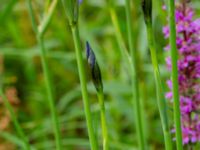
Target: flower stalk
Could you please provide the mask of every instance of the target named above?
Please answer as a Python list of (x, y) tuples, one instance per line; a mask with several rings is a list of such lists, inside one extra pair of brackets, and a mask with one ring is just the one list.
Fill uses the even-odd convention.
[(42, 66), (44, 74), (45, 81), (47, 94), (49, 106), (51, 114), (53, 127), (54, 131), (54, 134), (56, 142), (56, 150), (61, 150), (62, 148), (61, 136), (60, 131), (58, 116), (58, 114), (57, 114), (54, 102), (53, 90), (51, 82), (50, 74), (49, 70), (47, 57), (44, 44), (44, 39), (43, 37), (49, 23), (52, 17), (54, 11), (56, 7), (58, 1), (57, 0), (53, 0), (50, 6), (46, 17), (43, 22), (41, 22), (39, 26), (37, 25), (36, 20), (34, 16), (31, 0), (27, 0), (28, 2), (28, 7), (29, 13), (34, 31), (37, 37), (37, 41), (40, 47), (41, 56)]
[(108, 133), (106, 119), (105, 107), (104, 100), (103, 85), (101, 76), (101, 72), (94, 53), (88, 42), (86, 43), (87, 57), (87, 58), (91, 74), (94, 85), (96, 89), (99, 103), (100, 108), (101, 124), (102, 128), (103, 144), (103, 150), (108, 150), (109, 148), (108, 137)]
[(172, 87), (174, 106), (174, 118), (176, 131), (176, 144), (177, 150), (183, 150), (182, 141), (182, 137), (181, 120), (180, 104), (179, 97), (179, 91), (178, 74), (178, 67), (177, 63), (178, 57), (178, 53), (176, 45), (176, 32), (175, 15), (175, 1), (173, 0), (169, 0), (169, 10), (170, 34), (170, 39), (171, 54), (172, 62)]
[(146, 142), (144, 134), (144, 128), (143, 130), (144, 125), (143, 121), (142, 116), (139, 92), (139, 84), (137, 72), (137, 68), (136, 61), (137, 63), (136, 56), (136, 50), (134, 49), (133, 42), (132, 26), (131, 13), (131, 2), (130, 0), (126, 0), (125, 3), (127, 23), (128, 37), (129, 48), (131, 53), (131, 66), (130, 64), (131, 70), (132, 90), (133, 98), (133, 103), (135, 112), (136, 124), (136, 129), (138, 137), (138, 142), (140, 150), (145, 150), (146, 148)]
[(97, 94), (99, 102), (100, 107), (101, 121), (102, 130), (103, 140), (103, 150), (107, 150), (109, 149), (108, 134), (107, 126), (106, 115), (105, 110), (104, 99), (104, 95), (102, 90), (101, 92), (97, 92)]
[(54, 102), (53, 94), (52, 91), (53, 91), (52, 88), (51, 80), (50, 76), (49, 69), (47, 61), (47, 58), (45, 50), (43, 36), (38, 36), (38, 38), (37, 39), (40, 46), (41, 54), (42, 63), (45, 79), (47, 93), (49, 106), (50, 108), (52, 120), (53, 125), (54, 129), (54, 133), (56, 141), (56, 146), (57, 150), (61, 150), (62, 148), (61, 138), (60, 131), (58, 116), (58, 114), (57, 114)]
[(151, 57), (153, 68), (155, 81), (156, 85), (157, 101), (158, 106), (161, 119), (162, 126), (164, 135), (165, 145), (166, 150), (172, 150), (172, 145), (171, 136), (168, 119), (167, 110), (167, 106), (163, 90), (163, 85), (160, 74), (158, 62), (157, 58), (155, 45), (154, 40), (152, 24), (152, 0), (143, 0), (142, 5), (144, 16), (146, 26), (147, 30), (147, 38), (151, 55)]
[(86, 73), (84, 67), (84, 63), (82, 53), (81, 43), (80, 38), (78, 24), (78, 14), (79, 4), (78, 0), (62, 0), (63, 5), (65, 10), (65, 12), (68, 18), (72, 33), (74, 43), (75, 47), (76, 58), (78, 67), (79, 76), (82, 94), (84, 106), (84, 108), (86, 119), (89, 137), (91, 149), (94, 150), (98, 150), (98, 145), (95, 137), (93, 125), (92, 120), (92, 115), (89, 100), (87, 89)]
[[(193, 18), (195, 14), (194, 10), (187, 4), (191, 1), (182, 0), (182, 3), (177, 3), (175, 14), (175, 23), (176, 31), (172, 31), (176, 33), (176, 37), (173, 32), (173, 37), (176, 41), (175, 40), (174, 46), (167, 45), (166, 50), (170, 50), (173, 55), (175, 54), (175, 47), (177, 51), (175, 58), (172, 58), (172, 55), (166, 58), (167, 67), (169, 71), (173, 71), (173, 63), (175, 63), (174, 59), (178, 58), (177, 63), (176, 61), (177, 69), (178, 73), (174, 75), (179, 79), (174, 84), (178, 83), (173, 89), (173, 79), (167, 81), (167, 84), (170, 90), (170, 91), (166, 93), (166, 97), (173, 103), (176, 108), (173, 109), (180, 109), (180, 114), (182, 116), (177, 116), (177, 114), (174, 114), (175, 119), (179, 119), (173, 130), (176, 135), (175, 139), (177, 143), (178, 148), (176, 149), (180, 149), (183, 147), (182, 145), (190, 147), (192, 149), (195, 143), (197, 143), (200, 139), (199, 133), (200, 129), (199, 112), (200, 105), (199, 100), (200, 92), (199, 88), (200, 86), (199, 82), (200, 74), (200, 64), (199, 42), (200, 40), (199, 36), (200, 26), (200, 18), (195, 19)], [(170, 39), (170, 26), (168, 25), (163, 28), (163, 31), (166, 39)], [(177, 98), (177, 95), (174, 95), (174, 88), (178, 88), (178, 94), (179, 94), (178, 98), (179, 102), (175, 102), (175, 98)], [(177, 129), (177, 125), (181, 125), (180, 129)], [(182, 133), (182, 136), (177, 134)]]

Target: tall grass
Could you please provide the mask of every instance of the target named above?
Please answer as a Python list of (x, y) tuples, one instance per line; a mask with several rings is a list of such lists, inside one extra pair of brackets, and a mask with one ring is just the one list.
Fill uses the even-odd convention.
[(92, 117), (89, 99), (87, 89), (86, 73), (84, 67), (85, 66), (84, 63), (82, 53), (81, 43), (80, 38), (78, 24), (78, 15), (79, 5), (77, 0), (71, 0), (67, 1), (63, 0), (63, 5), (65, 9), (66, 14), (69, 20), (69, 22), (71, 29), (74, 43), (75, 47), (76, 59), (78, 67), (79, 76), (81, 88), (82, 96), (83, 98), (84, 108), (86, 119), (88, 132), (90, 141), (90, 145), (92, 150), (98, 150), (98, 147), (95, 135), (92, 121)]
[(72, 26), (71, 29), (72, 30), (76, 53), (76, 57), (78, 66), (79, 76), (81, 85), (81, 89), (83, 98), (85, 114), (87, 123), (89, 136), (90, 140), (91, 148), (93, 150), (97, 150), (98, 148), (97, 143), (94, 132), (92, 121), (92, 116), (90, 108), (89, 97), (88, 98), (87, 88), (86, 75), (84, 67), (83, 58), (81, 51), (82, 51), (81, 46), (79, 33), (78, 29), (78, 25), (74, 25), (76, 26)]
[(103, 143), (103, 150), (107, 150), (109, 149), (108, 132), (106, 117), (105, 106), (104, 94), (103, 89), (103, 84), (101, 75), (101, 71), (98, 64), (96, 57), (89, 43), (90, 42), (86, 42), (86, 52), (87, 58), (89, 69), (93, 83), (96, 89), (97, 93), (97, 95), (99, 103), (100, 110), (101, 122), (102, 131)]
[[(27, 0), (32, 27), (34, 31), (33, 35), (31, 34), (29, 24), (26, 17), (26, 13), (21, 13), (25, 10), (24, 3), (17, 0), (9, 0), (9, 2), (2, 2), (2, 8), (0, 11), (0, 21), (4, 26), (0, 27), (1, 31), (0, 42), (0, 54), (4, 55), (6, 60), (0, 63), (6, 67), (5, 76), (7, 77), (1, 80), (7, 85), (14, 84), (19, 94), (22, 106), (26, 106), (26, 113), (20, 112), (19, 116), (15, 114), (15, 111), (10, 103), (10, 98), (5, 94), (4, 87), (0, 85), (0, 95), (1, 99), (0, 104), (5, 105), (6, 111), (6, 116), (8, 111), (11, 122), (16, 133), (2, 130), (0, 133), (0, 137), (5, 139), (5, 146), (8, 141), (12, 142), (14, 147), (26, 150), (35, 149), (54, 149), (58, 150), (67, 149), (87, 149), (96, 150), (100, 149), (107, 150), (111, 149), (128, 150), (164, 149), (169, 150), (175, 149), (179, 150), (188, 149), (199, 149), (199, 144), (189, 144), (184, 146), (182, 138), (180, 104), (177, 62), (178, 57), (178, 53), (176, 45), (175, 0), (168, 0), (170, 31), (170, 44), (172, 63), (173, 100), (174, 104), (173, 111), (173, 117), (168, 117), (168, 109), (164, 93), (162, 77), (160, 70), (164, 76), (169, 75), (164, 64), (159, 66), (159, 62), (164, 62), (162, 51), (157, 50), (157, 46), (161, 50), (164, 42), (163, 38), (160, 38), (160, 32), (161, 22), (166, 19), (161, 9), (161, 2), (155, 1), (155, 24), (156, 28), (153, 28), (152, 17), (152, 0), (121, 0), (117, 1), (113, 0), (97, 1), (85, 0), (80, 4), (83, 9), (80, 19), (78, 19), (79, 7), (78, 0), (62, 0), (69, 22), (69, 26), (64, 23), (64, 16), (57, 0), (47, 0), (39, 3), (39, 6), (44, 6), (44, 13), (41, 15), (42, 9), (37, 7), (32, 7), (34, 3), (38, 4), (38, 0)], [(97, 92), (98, 104), (92, 102), (89, 93), (95, 94), (91, 86), (87, 81), (87, 72), (86, 70), (81, 37), (89, 40), (94, 47), (100, 61), (99, 64), (106, 70), (103, 75), (107, 80), (104, 81), (104, 88), (101, 92)], [(176, 132), (174, 136), (176, 139), (176, 149), (172, 141), (169, 122), (174, 119)], [(41, 58), (42, 67), (44, 75), (44, 83), (35, 79), (41, 76), (36, 73), (40, 71), (40, 65), (38, 65), (38, 58)], [(140, 8), (137, 8), (140, 1), (144, 1), (143, 9), (145, 17), (146, 26), (142, 23)], [(47, 36), (44, 36), (53, 15), (57, 6), (58, 10)], [(62, 82), (57, 83), (54, 85), (51, 82), (51, 73)], [(59, 104), (55, 105), (53, 92), (54, 87), (59, 90), (56, 94)], [(48, 106), (40, 107), (42, 98), (46, 98)], [(70, 27), (72, 35), (63, 33), (66, 26)], [(100, 121), (96, 121), (93, 117), (93, 113), (100, 114)], [(45, 82), (45, 88), (47, 93), (43, 93), (38, 86), (42, 87)], [(50, 117), (44, 118), (43, 115), (50, 109)], [(148, 128), (144, 130), (145, 122), (149, 121)], [(64, 50), (65, 44), (69, 49), (73, 49), (76, 51)], [(51, 61), (52, 71), (49, 69), (48, 61)], [(193, 0), (192, 5), (199, 3), (199, 0)], [(34, 42), (34, 37), (36, 37), (37, 43), (31, 47)], [(154, 32), (159, 35), (156, 42)], [(20, 120), (29, 120), (24, 122), (22, 127)], [(103, 142), (103, 146), (99, 144), (102, 136)], [(81, 93), (84, 110), (80, 101)], [(62, 126), (62, 140), (60, 129), (61, 124)], [(145, 103), (145, 111), (141, 106)], [(51, 48), (53, 50), (48, 52), (46, 50)], [(0, 123), (5, 120), (0, 118)], [(147, 136), (151, 136), (148, 142)], [(164, 133), (164, 144), (162, 140)], [(44, 18), (36, 19), (39, 16)], [(77, 72), (78, 71), (78, 79), (76, 78)], [(145, 26), (146, 28), (147, 34), (145, 34)], [(105, 98), (107, 103), (105, 108)], [(151, 78), (154, 74), (154, 80)], [(100, 126), (94, 123), (102, 124)], [(58, 117), (57, 111), (60, 112)], [(196, 15), (199, 15), (198, 10)], [(3, 111), (0, 111), (1, 116)], [(144, 120), (144, 115), (147, 120)], [(149, 51), (146, 50), (148, 46)], [(25, 61), (26, 63), (20, 64)]]
[(33, 30), (34, 30), (37, 37), (38, 44), (40, 45), (41, 56), (42, 64), (44, 75), (47, 93), (48, 103), (49, 103), (49, 107), (51, 114), (53, 127), (54, 131), (54, 135), (56, 140), (56, 148), (57, 150), (61, 150), (62, 148), (61, 137), (59, 124), (58, 115), (56, 111), (55, 105), (54, 102), (53, 89), (52, 87), (50, 74), (49, 70), (47, 57), (44, 44), (44, 39), (43, 37), (55, 9), (58, 1), (57, 0), (53, 0), (48, 10), (48, 12), (47, 14), (41, 23), (37, 26), (31, 2), (31, 0), (27, 0), (28, 4), (28, 8), (30, 16), (32, 22)]
[(144, 14), (145, 24), (146, 22), (147, 35), (148, 43), (151, 55), (151, 58), (153, 67), (154, 75), (156, 86), (157, 102), (160, 114), (163, 131), (164, 135), (165, 145), (166, 150), (172, 150), (172, 142), (170, 130), (169, 125), (167, 110), (167, 106), (164, 94), (162, 82), (160, 73), (159, 68), (156, 51), (154, 40), (153, 30), (152, 25), (152, 0), (144, 0), (142, 4)]
[(144, 128), (143, 130), (144, 125), (142, 115), (142, 110), (140, 110), (144, 107), (141, 107), (139, 92), (139, 84), (137, 71), (137, 67), (136, 62), (137, 62), (136, 57), (136, 51), (133, 44), (134, 43), (133, 36), (132, 26), (131, 7), (131, 1), (127, 0), (125, 2), (126, 18), (127, 22), (128, 40), (128, 44), (130, 52), (129, 54), (129, 52), (125, 45), (122, 34), (120, 29), (119, 24), (118, 18), (116, 13), (114, 3), (112, 0), (108, 0), (108, 6), (110, 14), (114, 29), (115, 29), (115, 35), (120, 49), (121, 57), (122, 55), (122, 60), (125, 61), (126, 65), (129, 69), (129, 67), (131, 68), (129, 73), (130, 73), (131, 78), (132, 82), (132, 92), (133, 98), (132, 96), (132, 101), (134, 108), (135, 112), (136, 128), (137, 134), (139, 138), (138, 137), (138, 142), (140, 149), (145, 149), (147, 146), (147, 142), (144, 135)]
[(124, 39), (122, 33), (120, 29), (118, 17), (116, 13), (115, 7), (115, 3), (111, 0), (107, 0), (109, 1), (107, 3), (110, 15), (114, 30), (115, 30), (115, 35), (117, 42), (118, 45), (120, 49), (120, 54), (121, 52), (122, 59), (126, 64), (127, 66), (131, 67), (132, 65), (132, 60), (127, 48), (125, 44)]
[(136, 58), (137, 58), (136, 54), (136, 50), (134, 49), (133, 40), (132, 26), (131, 9), (131, 2), (130, 0), (126, 0), (125, 2), (126, 14), (127, 22), (128, 40), (129, 47), (131, 55), (131, 72), (132, 88), (133, 102), (132, 102), (134, 106), (135, 114), (136, 125), (136, 129), (138, 137), (138, 141), (140, 150), (144, 150), (146, 146), (146, 144), (143, 127), (144, 127), (143, 122), (141, 109), (140, 104), (139, 88), (139, 84), (137, 70), (137, 64), (136, 66), (137, 61)]
[(178, 64), (177, 66), (178, 52), (176, 46), (176, 31), (175, 14), (175, 1), (173, 0), (168, 0), (169, 7), (169, 11), (170, 33), (170, 42), (172, 66), (172, 87), (174, 106), (174, 118), (176, 133), (176, 142), (177, 150), (183, 150), (182, 142), (182, 138), (181, 121), (180, 102), (179, 99), (179, 91), (178, 74)]
[(167, 111), (167, 107), (166, 100), (164, 96), (163, 88), (161, 79), (159, 69), (158, 64), (155, 47), (153, 43), (154, 43), (153, 38), (152, 26), (151, 25), (147, 25), (147, 30), (149, 45), (151, 56), (153, 66), (154, 70), (154, 75), (156, 86), (157, 102), (160, 114), (162, 125), (164, 135), (165, 145), (166, 150), (172, 150), (172, 144), (171, 133), (170, 131), (168, 118)]
[(103, 150), (109, 150), (109, 146), (108, 133), (107, 123), (106, 119), (105, 106), (104, 101), (104, 97), (103, 90), (102, 92), (98, 92), (97, 94), (99, 102), (100, 107), (101, 121), (102, 128), (103, 142)]

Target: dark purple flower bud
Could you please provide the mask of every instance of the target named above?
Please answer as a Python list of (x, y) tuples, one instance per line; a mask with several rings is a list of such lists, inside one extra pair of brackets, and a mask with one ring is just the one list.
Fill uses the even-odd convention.
[(86, 42), (86, 52), (87, 60), (89, 67), (93, 82), (97, 91), (98, 92), (102, 92), (103, 90), (103, 86), (102, 82), (101, 73), (98, 63), (97, 63), (95, 55), (93, 51), (88, 42)]
[(152, 19), (152, 0), (142, 0), (142, 8), (144, 15), (145, 23), (148, 24), (146, 23), (151, 23)]

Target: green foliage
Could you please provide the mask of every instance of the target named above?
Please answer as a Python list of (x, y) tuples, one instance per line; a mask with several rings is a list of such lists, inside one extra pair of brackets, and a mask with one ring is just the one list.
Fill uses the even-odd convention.
[[(129, 75), (129, 68), (121, 50), (126, 50), (128, 43), (125, 17), (125, 0), (120, 0), (114, 1), (116, 4), (111, 7), (104, 1), (85, 0), (80, 6), (79, 17), (80, 34), (83, 50), (85, 41), (90, 41), (98, 61), (101, 71), (104, 88), (106, 112), (110, 146), (110, 150), (138, 150), (137, 143), (138, 138), (135, 129), (135, 112), (132, 108), (132, 98), (131, 79)], [(20, 102), (16, 107), (16, 115), (19, 122), (31, 144), (31, 148), (38, 150), (55, 149), (54, 134), (51, 123), (50, 113), (47, 102), (47, 95), (45, 91), (45, 82), (41, 62), (41, 58), (40, 49), (28, 15), (28, 8), (25, 1), (15, 0), (1, 0), (0, 13), (0, 58), (4, 61), (0, 64), (4, 69), (0, 73), (3, 77), (2, 81), (5, 87), (16, 87)], [(77, 150), (81, 149), (86, 150), (90, 148), (82, 100), (73, 41), (69, 24), (66, 20), (65, 11), (59, 1), (52, 15), (51, 21), (48, 25), (44, 24), (42, 32), (45, 31), (44, 42), (51, 77), (52, 87), (52, 92), (55, 97), (55, 104), (61, 129), (63, 149), (73, 150)], [(164, 149), (164, 142), (159, 113), (156, 102), (155, 86), (154, 81), (150, 55), (148, 49), (145, 25), (143, 20), (142, 9), (139, 1), (133, 1), (132, 10), (132, 23), (134, 48), (137, 49), (137, 71), (139, 76), (140, 96), (140, 101), (143, 101), (145, 110), (142, 114), (144, 119), (145, 136), (148, 141), (148, 146), (150, 150), (160, 150)], [(162, 27), (166, 22), (166, 12), (162, 10), (163, 1), (155, 1), (153, 7), (153, 25), (158, 59), (160, 66), (160, 70), (163, 82), (170, 75), (166, 70), (164, 57), (169, 54), (162, 49), (166, 42), (162, 34)], [(99, 115), (100, 109), (97, 99), (95, 89), (90, 80), (88, 71), (86, 72), (88, 84), (88, 90), (92, 112), (93, 122), (99, 143), (101, 143), (101, 128)], [(37, 24), (48, 18), (48, 11), (52, 1), (48, 0), (44, 1), (36, 0), (32, 0), (34, 14)], [(12, 123), (11, 122), (7, 130), (0, 133), (1, 140), (0, 145), (8, 141), (15, 145), (16, 149), (23, 145), (23, 141), (17, 136)], [(168, 103), (168, 112), (170, 120), (170, 127), (172, 127), (173, 116), (172, 106)], [(200, 15), (199, 0), (193, 0), (192, 4), (197, 11), (197, 16)], [(118, 26), (114, 27), (115, 19), (111, 18), (112, 15), (117, 17)], [(194, 147), (199, 150), (199, 143)], [(117, 27), (121, 32), (115, 32)], [(164, 86), (164, 91), (169, 90)], [(123, 40), (122, 43), (117, 42)]]

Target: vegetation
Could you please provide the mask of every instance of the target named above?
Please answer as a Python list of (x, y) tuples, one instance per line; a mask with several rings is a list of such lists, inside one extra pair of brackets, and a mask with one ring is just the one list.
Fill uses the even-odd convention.
[[(178, 47), (176, 47), (176, 25), (174, 13), (176, 7), (173, 0), (152, 1), (148, 0), (102, 0), (98, 1), (90, 0), (47, 0), (43, 1), (37, 0), (1, 0), (0, 13), (0, 107), (0, 150), (14, 150), (18, 149), (31, 150), (89, 150), (160, 150), (164, 149), (168, 150), (177, 149), (199, 150), (200, 146), (198, 142), (193, 144), (183, 145), (184, 139), (182, 139), (181, 126), (180, 95), (178, 84)], [(187, 5), (195, 10), (195, 19), (200, 15), (200, 4), (199, 0), (194, 0)], [(164, 96), (169, 90), (166, 81), (172, 79), (172, 91), (174, 96), (174, 104)], [(167, 40), (163, 32), (163, 28), (167, 23), (170, 27), (170, 34)], [(172, 71), (168, 71), (165, 59), (169, 56), (172, 58)], [(171, 52), (164, 50), (168, 42), (172, 46)], [(175, 133), (170, 132), (174, 127), (178, 129)], [(168, 7), (164, 11), (163, 6)]]

